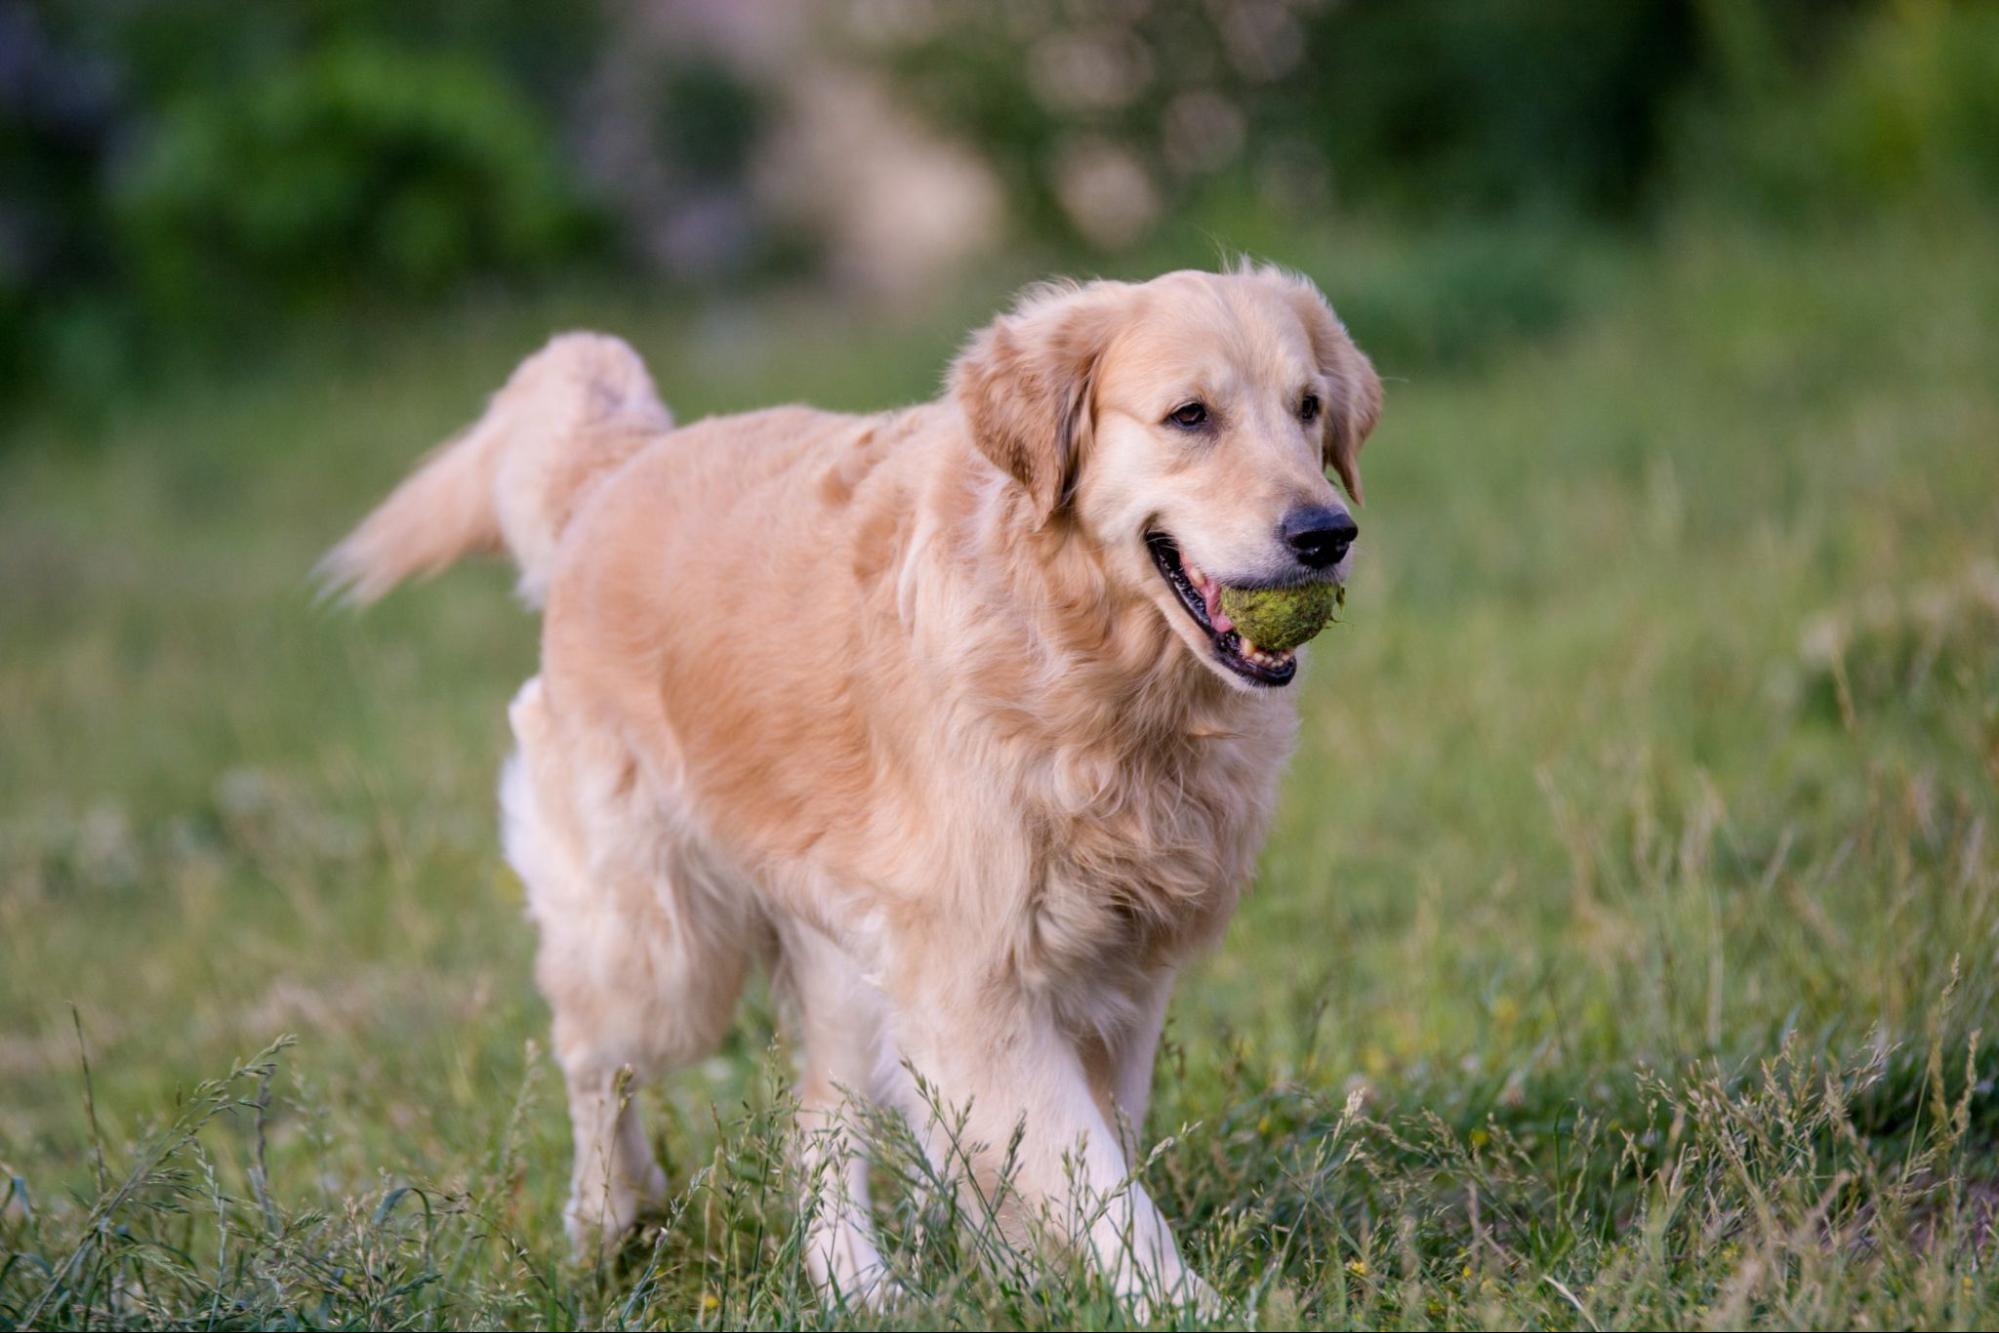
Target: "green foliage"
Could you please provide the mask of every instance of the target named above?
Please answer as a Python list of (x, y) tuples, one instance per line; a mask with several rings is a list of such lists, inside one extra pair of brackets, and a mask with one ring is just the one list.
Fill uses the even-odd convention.
[[(1695, 207), (1817, 226), (1999, 193), (1999, 21), (1988, 7), (1935, 0), (1618, 5), (1582, 3), (1209, 4), (1194, 0), (1092, 8), (1032, 1), (920, 11), (840, 9), (815, 48), (983, 157), (1004, 185), (1012, 250), (1127, 264), (1204, 227), (1225, 244), (1372, 222), (1420, 229), (1438, 244), (1390, 258), (1405, 271), (1359, 282), (1352, 297), (1407, 367), (1461, 363), (1501, 338), (1552, 333), (1578, 304), (1574, 254)], [(807, 222), (766, 216), (752, 183), (759, 152), (783, 124), (784, 74), (689, 43), (634, 56), (641, 11), (506, 0), (479, 6), (321, 0), (249, 7), (212, 0), (153, 6), (72, 1), (0, 8), (0, 171), (13, 187), (0, 211), (0, 392), (100, 405), (152, 371), (235, 363), (326, 317), (427, 304), (480, 286), (648, 269), (694, 287), (818, 276), (825, 238)]]
[(150, 308), (160, 314), (245, 307), (282, 310), (372, 293), (406, 299), (432, 296), (471, 275), (532, 272), (574, 255), (583, 232), (573, 185), (560, 174), (545, 124), (491, 70), (468, 58), (408, 51), (367, 39), (344, 39), (305, 51), (297, 61), (232, 85), (183, 90), (163, 107), (117, 184), (114, 223), (132, 263), (132, 275)]
[[(1476, 5), (1420, 0), (1394, 4), (1225, 6), (1182, 1), (1096, 13), (1087, 23), (1057, 0), (985, 9), (893, 51), (904, 88), (934, 117), (992, 151), (1040, 229), (1071, 241), (1091, 239), (1060, 202), (1065, 159), (1080, 141), (1102, 139), (1133, 155), (1170, 215), (1209, 194), (1245, 194), (1302, 222), (1315, 213), (1394, 210), (1427, 220), (1526, 213), (1598, 221), (1630, 218), (1656, 183), (1674, 111), (1710, 74), (1718, 58), (1698, 7), (1513, 1)], [(1785, 6), (1768, 19), (1793, 39), (1838, 22), (1838, 6)]]
[(1604, 216), (1625, 215), (1635, 206), (1661, 155), (1667, 111), (1701, 73), (1705, 55), (1693, 6), (1627, 5), (1508, 0), (1474, 5), (1419, 1), (1415, 4), (1328, 6), (1310, 22), (1305, 68), (1275, 100), (1270, 112), (1326, 153), (1342, 200), (1383, 200), (1405, 208), (1483, 213), (1528, 208)]
[(1727, 21), (1731, 94), (1691, 116), (1680, 176), (1701, 182), (1695, 197), (1797, 223), (1889, 208), (1928, 208), (1953, 195), (1991, 206), (1999, 197), (1999, 11), (1984, 5), (1919, 0), (1870, 12), (1814, 69), (1768, 56), (1778, 37), (1761, 25), (1756, 7), (1714, 7)]
[(20, 82), (0, 94), (0, 168), (23, 187), (18, 208), (0, 214), (0, 387), (35, 384), (60, 396), (102, 398), (159, 363), (206, 363), (300, 318), (428, 299), (476, 277), (529, 277), (580, 261), (595, 234), (594, 209), (557, 145), (561, 117), (595, 30), (588, 7), (544, 14), (519, 2), (476, 7), (314, 3), (250, 8), (199, 0), (170, 6), (65, 5), (0, 13)]
[(1479, 226), (1460, 225), (1422, 232), (1420, 243), (1383, 246), (1333, 244), (1312, 264), (1313, 274), (1349, 326), (1365, 338), (1371, 357), (1390, 373), (1472, 364), (1502, 350), (1554, 335), (1614, 277), (1614, 265), (1606, 260), (1612, 249), (1603, 236), (1544, 216), (1527, 221)]
[(657, 84), (655, 137), (673, 166), (691, 183), (735, 182), (741, 179), (750, 168), (753, 149), (766, 127), (767, 111), (758, 93), (745, 80), (713, 61), (670, 61), (662, 68)]

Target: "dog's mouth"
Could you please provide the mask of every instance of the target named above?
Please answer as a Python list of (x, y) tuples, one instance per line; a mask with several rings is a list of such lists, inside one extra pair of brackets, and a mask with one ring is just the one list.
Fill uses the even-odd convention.
[(1235, 674), (1259, 686), (1282, 687), (1291, 681), (1297, 670), (1296, 651), (1273, 651), (1260, 648), (1239, 632), (1220, 605), (1223, 584), (1183, 559), (1174, 540), (1164, 532), (1152, 531), (1144, 538), (1154, 563), (1183, 606), (1207, 636), (1218, 660)]

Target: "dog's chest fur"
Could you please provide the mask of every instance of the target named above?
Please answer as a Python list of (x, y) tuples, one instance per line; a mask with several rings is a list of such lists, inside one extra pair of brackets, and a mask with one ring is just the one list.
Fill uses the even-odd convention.
[(1021, 789), (1037, 872), (1012, 950), (1014, 963), (1029, 981), (1089, 1009), (1131, 992), (1131, 979), (1174, 965), (1221, 934), (1253, 872), (1292, 731), (1290, 708), (1242, 709), (1234, 730), (1199, 729), (1168, 736), (1119, 733), (1056, 744), (1043, 764), (1030, 769)]

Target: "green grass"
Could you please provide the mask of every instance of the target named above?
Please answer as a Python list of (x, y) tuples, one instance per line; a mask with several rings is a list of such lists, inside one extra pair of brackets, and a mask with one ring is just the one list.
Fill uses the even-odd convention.
[[(1308, 674), (1303, 739), (1258, 884), (1225, 945), (1178, 994), (1157, 1085), (1149, 1182), (1239, 1326), (1986, 1326), (1999, 1323), (1999, 1115), (1991, 1089), (1999, 963), (1999, 245), (1988, 228), (1961, 219), (1781, 238), (1690, 224), (1592, 272), (1559, 319), (1455, 361), (1386, 362), (1390, 410), (1367, 458), (1366, 556), (1353, 596)], [(757, 998), (726, 1051), (645, 1096), (678, 1195), (670, 1222), (613, 1271), (572, 1267), (557, 1225), (568, 1135), (529, 977), (530, 932), (496, 850), (492, 795), (508, 694), (534, 667), (534, 627), (491, 569), (400, 595), (362, 620), (315, 610), (304, 575), (316, 555), (556, 323), (601, 322), (634, 338), (682, 417), (796, 398), (857, 407), (924, 397), (981, 295), (917, 327), (855, 327), (828, 309), (762, 306), (701, 324), (622, 301), (460, 315), (114, 411), (100, 441), (26, 425), (0, 448), (0, 1175), (0, 1325), (823, 1325), (806, 1292), (784, 1164), (784, 1058)], [(1057, 1263), (1039, 1276), (929, 1215), (923, 1192), (890, 1187), (881, 1219), (913, 1300), (881, 1322), (905, 1327), (1102, 1326), (1124, 1318), (1088, 1276)], [(1327, 249), (1321, 278), (1394, 310), (1368, 253)], [(1426, 310), (1447, 290), (1410, 266)]]

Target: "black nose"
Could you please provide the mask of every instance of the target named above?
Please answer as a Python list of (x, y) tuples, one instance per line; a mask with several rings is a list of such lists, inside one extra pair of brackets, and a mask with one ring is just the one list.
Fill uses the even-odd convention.
[(1345, 510), (1319, 505), (1296, 507), (1284, 520), (1280, 534), (1301, 563), (1313, 570), (1334, 566), (1344, 557), (1358, 533), (1357, 523)]

